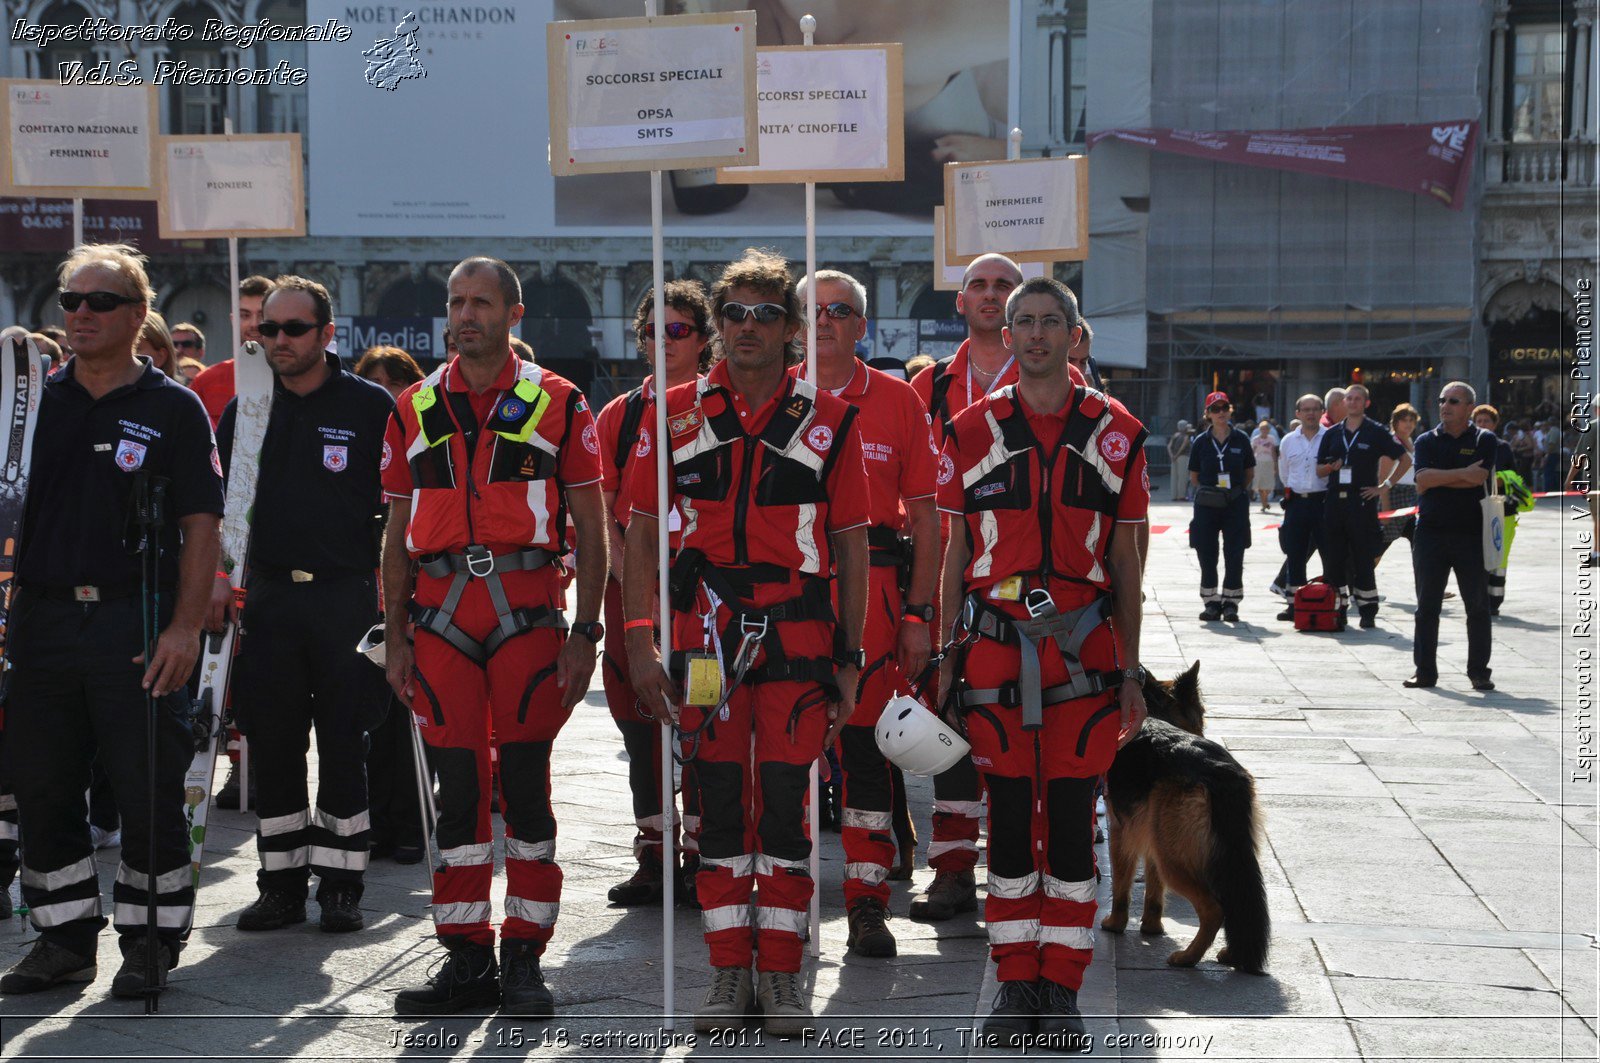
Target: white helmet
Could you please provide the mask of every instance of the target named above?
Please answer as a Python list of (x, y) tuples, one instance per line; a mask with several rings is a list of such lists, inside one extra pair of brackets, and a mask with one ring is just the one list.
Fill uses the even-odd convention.
[(906, 772), (921, 776), (934, 776), (948, 769), (970, 753), (970, 745), (916, 699), (904, 694), (890, 700), (885, 706), (875, 729), (876, 744), (883, 755)]
[(365, 656), (381, 668), (386, 668), (386, 656), (384, 640), (385, 634), (384, 624), (380, 623), (374, 625), (365, 635), (357, 648), (357, 652)]

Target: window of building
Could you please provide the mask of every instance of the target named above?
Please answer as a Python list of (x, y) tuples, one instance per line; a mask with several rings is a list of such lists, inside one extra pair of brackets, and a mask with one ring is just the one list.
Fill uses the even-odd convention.
[[(174, 83), (169, 88), (172, 126), (174, 134), (220, 134), (224, 132), (224, 119), (227, 103), (227, 87), (223, 85)], [(174, 10), (172, 17), (178, 24), (192, 27), (193, 33), (187, 40), (172, 42), (170, 58), (177, 64), (189, 63), (189, 69), (210, 70), (224, 68), (223, 52), (217, 43), (202, 41), (202, 31), (208, 19), (221, 18), (221, 14), (207, 4), (189, 3)]]
[(1510, 139), (1514, 142), (1550, 142), (1563, 140), (1565, 136), (1565, 101), (1567, 66), (1567, 27), (1559, 23), (1523, 23), (1514, 26), (1512, 39)]
[[(49, 80), (59, 80), (61, 67), (81, 62), (86, 69), (96, 61), (87, 43), (80, 41), (54, 41), (42, 51), (39, 57), (38, 77)], [(76, 3), (64, 3), (55, 5), (44, 12), (39, 21), (40, 25), (78, 25), (89, 16), (86, 9)]]
[[(306, 86), (274, 84), (257, 89), (258, 131), (265, 133), (303, 133), (307, 131), (308, 98)], [(254, 50), (260, 54), (255, 64), (261, 69), (275, 69), (281, 61), (293, 69), (305, 68), (307, 63), (307, 44), (303, 42), (270, 41), (257, 44)], [(280, 0), (264, 11), (263, 16), (276, 25), (303, 26), (306, 22), (306, 5), (304, 0)]]

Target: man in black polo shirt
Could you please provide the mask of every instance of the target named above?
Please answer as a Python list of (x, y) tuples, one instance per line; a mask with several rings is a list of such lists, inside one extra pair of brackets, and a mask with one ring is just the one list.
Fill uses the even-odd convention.
[[(365, 925), (359, 908), (370, 830), (365, 767), (365, 731), (380, 722), (388, 700), (381, 674), (355, 651), (363, 635), (378, 620), (376, 574), (381, 516), (380, 465), (386, 461), (383, 434), (394, 402), (384, 388), (341, 370), (338, 358), (326, 350), (334, 335), (329, 295), (322, 285), (298, 276), (279, 277), (265, 302), (259, 327), (277, 380), (272, 411), (263, 445), (253, 519), (241, 643), (232, 685), (239, 727), (249, 740), (254, 772), (259, 773), (258, 838), (258, 899), (240, 914), (239, 930), (270, 930), (305, 921), (310, 874), (317, 872), (322, 931), (354, 931)], [(309, 805), (306, 755), (312, 726), (317, 735), (319, 777), (316, 807)], [(219, 424), (219, 444), (230, 459), (238, 401), (231, 400)], [(231, 595), (225, 579), (216, 579), (211, 620), (219, 623)]]
[(1447, 384), (1441, 391), (1439, 425), (1418, 437), (1415, 444), (1416, 486), (1419, 493), (1419, 512), (1412, 552), (1416, 584), (1417, 604), (1414, 649), (1415, 674), (1403, 684), (1408, 687), (1433, 687), (1438, 679), (1436, 657), (1440, 612), (1449, 573), (1453, 569), (1467, 617), (1468, 647), (1467, 673), (1475, 690), (1486, 691), (1495, 689), (1490, 677), (1491, 625), (1487, 575), (1484, 565), (1480, 500), (1485, 496), (1484, 486), (1494, 470), (1498, 440), (1494, 433), (1475, 427), (1470, 418), (1475, 400), (1474, 389), (1460, 381)]
[[(60, 269), (61, 301), (75, 357), (46, 383), (33, 443), (30, 489), (22, 534), (7, 652), (13, 668), (5, 716), (7, 761), (25, 839), (21, 889), (40, 937), (31, 952), (0, 980), (0, 993), (17, 994), (95, 978), (98, 931), (105, 925), (85, 799), (95, 758), (108, 773), (123, 820), (122, 862), (114, 886), (114, 923), (125, 959), (111, 986), (114, 996), (141, 997), (145, 988), (149, 838), (156, 839), (157, 985), (164, 986), (192, 921), (194, 892), (184, 814), (183, 779), (193, 753), (186, 683), (198, 656), (207, 595), (218, 562), (222, 485), (209, 421), (197, 397), (133, 354), (153, 295), (139, 252), (122, 244), (76, 247)], [(135, 487), (166, 481), (166, 508), (157, 585), (160, 627), (152, 659), (146, 662), (138, 530), (130, 519)], [(157, 697), (155, 779), (147, 771), (147, 691)], [(157, 820), (146, 818), (152, 786)]]
[(1379, 605), (1375, 579), (1375, 562), (1383, 539), (1377, 515), (1379, 494), (1405, 473), (1412, 462), (1404, 447), (1381, 425), (1364, 417), (1369, 399), (1365, 386), (1356, 383), (1345, 390), (1345, 419), (1326, 428), (1318, 446), (1316, 475), (1327, 478), (1328, 488), (1324, 509), (1324, 538), (1322, 546), (1326, 579), (1340, 589), (1341, 626), (1352, 596), (1359, 610), (1361, 628), (1374, 628)]

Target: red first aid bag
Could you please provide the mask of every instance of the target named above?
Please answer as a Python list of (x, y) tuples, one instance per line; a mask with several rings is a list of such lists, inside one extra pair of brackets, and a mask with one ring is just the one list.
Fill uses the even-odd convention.
[(1339, 627), (1338, 598), (1337, 589), (1319, 577), (1299, 588), (1295, 593), (1293, 605), (1294, 611), (1294, 626), (1297, 631), (1336, 631)]

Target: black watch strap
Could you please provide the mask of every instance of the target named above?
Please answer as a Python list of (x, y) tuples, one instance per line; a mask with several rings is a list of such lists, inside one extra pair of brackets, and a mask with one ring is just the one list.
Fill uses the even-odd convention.
[(604, 639), (605, 631), (603, 624), (597, 620), (588, 622), (578, 622), (571, 624), (570, 632), (582, 636), (598, 646)]
[(918, 619), (930, 625), (933, 621), (935, 611), (933, 605), (913, 605), (908, 603), (903, 606), (902, 616)]

